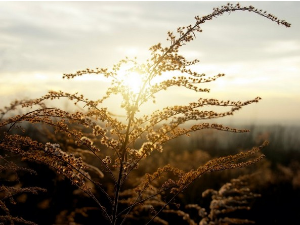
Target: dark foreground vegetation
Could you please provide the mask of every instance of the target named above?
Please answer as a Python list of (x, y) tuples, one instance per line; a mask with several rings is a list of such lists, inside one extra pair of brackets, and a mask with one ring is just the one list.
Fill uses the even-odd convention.
[[(139, 173), (136, 173), (136, 183), (146, 173), (151, 173), (157, 168), (167, 163), (184, 170), (189, 170), (213, 158), (236, 153), (243, 150), (248, 149), (266, 139), (270, 141), (269, 146), (265, 147), (263, 152), (267, 157), (258, 163), (246, 168), (222, 171), (205, 175), (190, 186), (182, 196), (181, 194), (176, 202), (179, 209), (188, 204), (196, 204), (205, 208), (206, 212), (210, 213), (211, 196), (202, 196), (202, 193), (210, 189), (218, 190), (232, 179), (246, 177), (246, 185), (253, 193), (261, 195), (253, 198), (248, 203), (249, 209), (241, 209), (231, 213), (227, 212), (225, 216), (230, 216), (247, 219), (253, 221), (257, 224), (298, 224), (300, 207), (298, 203), (300, 196), (300, 140), (296, 137), (300, 136), (300, 127), (271, 126), (242, 126), (250, 129), (251, 133), (241, 134), (234, 134), (209, 130), (202, 131), (194, 134), (190, 137), (185, 137), (174, 140), (167, 145), (163, 153), (153, 153), (153, 157), (145, 160), (140, 166)], [(39, 224), (71, 224), (72, 220), (77, 222), (73, 224), (94, 224), (98, 217), (99, 211), (92, 200), (77, 189), (70, 182), (47, 167), (40, 164), (23, 162), (17, 157), (13, 157), (17, 164), (37, 171), (36, 176), (25, 171), (19, 173), (20, 182), (23, 187), (35, 186), (47, 189), (46, 193), (42, 192), (37, 195), (22, 193), (15, 198), (16, 204), (9, 204), (11, 214), (20, 216), (27, 220), (33, 221)], [(1, 173), (1, 184), (9, 184), (14, 178), (12, 173)], [(166, 216), (181, 224), (189, 224), (182, 216), (170, 214)], [(193, 211), (184, 209), (197, 223), (203, 218)], [(43, 131), (41, 136), (34, 138), (43, 140), (45, 137)], [(107, 186), (108, 193), (113, 191), (113, 187)], [(131, 221), (132, 224), (139, 224), (138, 221)], [(100, 183), (105, 183), (105, 176)], [(37, 133), (32, 129), (33, 134)], [(0, 165), (4, 164), (2, 160)]]

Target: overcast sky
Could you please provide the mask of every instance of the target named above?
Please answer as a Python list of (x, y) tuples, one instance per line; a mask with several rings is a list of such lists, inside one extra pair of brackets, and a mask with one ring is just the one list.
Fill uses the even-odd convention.
[[(167, 47), (167, 31), (176, 31), (177, 27), (193, 24), (195, 15), (203, 16), (212, 12), (212, 8), (221, 6), (227, 2), (169, 2), (0, 2), (0, 93), (1, 99), (0, 108), (15, 99), (38, 97), (53, 89), (74, 92), (79, 91), (94, 99), (102, 93), (102, 80), (84, 80), (69, 82), (61, 79), (63, 73), (68, 73), (87, 68), (110, 67), (126, 56), (136, 57), (142, 62), (150, 57), (149, 47), (160, 42)], [(204, 33), (198, 34), (195, 41), (182, 49), (182, 53), (190, 59), (197, 58), (201, 60), (196, 69), (209, 75), (225, 73), (225, 77), (211, 85), (212, 91), (208, 94), (196, 95), (189, 92), (176, 92), (171, 90), (165, 97), (170, 103), (173, 98), (175, 104), (186, 104), (200, 97), (239, 100), (247, 100), (259, 96), (264, 99), (258, 104), (246, 108), (230, 119), (230, 123), (236, 120), (242, 122), (289, 124), (300, 124), (300, 2), (241, 2), (241, 5), (253, 5), (291, 23), (291, 28), (285, 28), (257, 15), (246, 12), (238, 12), (220, 17), (206, 23), (202, 27)]]

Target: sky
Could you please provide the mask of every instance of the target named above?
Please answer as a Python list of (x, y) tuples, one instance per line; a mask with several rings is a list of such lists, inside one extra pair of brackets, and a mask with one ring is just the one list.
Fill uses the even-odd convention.
[[(153, 44), (162, 43), (164, 47), (170, 45), (166, 40), (168, 31), (176, 31), (177, 27), (193, 24), (197, 15), (202, 16), (209, 14), (214, 7), (219, 7), (228, 2), (202, 1), (169, 1), (97, 2), (6, 2), (0, 1), (0, 107), (8, 105), (11, 100), (27, 98), (37, 98), (51, 90), (61, 90), (72, 93), (79, 92), (93, 99), (101, 97), (107, 85), (103, 79), (87, 77), (71, 81), (63, 80), (61, 75), (87, 68), (110, 68), (125, 56), (136, 57), (142, 63), (151, 57), (149, 49)], [(202, 25), (203, 32), (198, 34), (195, 40), (182, 48), (181, 53), (189, 59), (199, 58), (200, 62), (194, 69), (209, 76), (224, 72), (226, 76), (213, 83), (202, 87), (211, 87), (211, 92), (198, 94), (170, 89), (154, 107), (160, 107), (165, 104), (174, 105), (185, 105), (200, 98), (215, 98), (227, 100), (244, 101), (260, 96), (263, 101), (245, 108), (232, 117), (219, 120), (217, 122), (233, 123), (238, 122), (260, 124), (300, 124), (300, 1), (268, 2), (239, 2), (243, 5), (252, 5), (257, 8), (265, 10), (292, 24), (291, 28), (285, 28), (257, 15), (246, 12), (237, 12), (224, 15)], [(118, 110), (118, 104), (110, 104), (111, 111)]]

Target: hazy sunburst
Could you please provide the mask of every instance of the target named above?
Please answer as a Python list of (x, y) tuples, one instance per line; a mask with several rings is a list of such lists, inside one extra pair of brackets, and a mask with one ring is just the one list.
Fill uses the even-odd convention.
[(139, 92), (141, 88), (143, 83), (142, 84), (142, 79), (141, 74), (140, 74), (136, 72), (128, 72), (124, 75), (124, 79), (123, 81), (125, 86), (127, 86), (133, 93), (137, 93)]

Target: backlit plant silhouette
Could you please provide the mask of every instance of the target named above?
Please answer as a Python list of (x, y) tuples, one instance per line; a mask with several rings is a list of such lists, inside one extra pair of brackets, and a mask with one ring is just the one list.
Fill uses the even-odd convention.
[(37, 187), (21, 187), (20, 185), (18, 172), (23, 171), (33, 174), (36, 174), (36, 172), (30, 169), (24, 168), (25, 167), (20, 167), (13, 162), (8, 159), (8, 156), (4, 156), (4, 157), (0, 155), (0, 180), (1, 184), (0, 189), (0, 225), (2, 221), (5, 224), (23, 223), (24, 224), (34, 225), (35, 223), (26, 220), (20, 217), (12, 215), (6, 202), (10, 204), (17, 204), (15, 199), (17, 196), (25, 193), (38, 194), (38, 192), (46, 191), (47, 190)]
[[(136, 59), (125, 59), (114, 65), (112, 69), (100, 68), (83, 70), (68, 74), (64, 74), (63, 78), (70, 79), (89, 74), (95, 74), (106, 78), (112, 83), (102, 98), (95, 100), (90, 100), (77, 93), (72, 94), (61, 91), (51, 91), (40, 98), (28, 101), (16, 101), (1, 111), (1, 120), (0, 127), (2, 128), (0, 148), (11, 153), (21, 155), (23, 159), (45, 164), (64, 176), (94, 200), (108, 224), (125, 224), (127, 218), (145, 202), (153, 201), (153, 205), (149, 204), (148, 212), (150, 216), (148, 222), (159, 221), (158, 214), (168, 206), (173, 204), (178, 194), (186, 190), (188, 186), (205, 173), (248, 166), (261, 160), (264, 156), (260, 151), (267, 143), (247, 151), (225, 157), (214, 159), (190, 171), (183, 171), (168, 164), (158, 169), (153, 173), (144, 175), (143, 179), (134, 187), (127, 188), (126, 182), (133, 178), (133, 174), (146, 157), (150, 157), (153, 151), (162, 152), (166, 143), (176, 138), (199, 130), (208, 129), (239, 133), (249, 131), (232, 128), (219, 124), (202, 122), (210, 119), (230, 116), (247, 105), (259, 102), (260, 97), (245, 101), (236, 101), (201, 98), (185, 105), (168, 106), (145, 115), (141, 109), (146, 103), (148, 110), (155, 101), (156, 95), (174, 86), (198, 93), (209, 92), (208, 88), (202, 88), (202, 84), (214, 81), (225, 75), (220, 74), (210, 77), (190, 69), (198, 60), (188, 61), (179, 51), (181, 47), (196, 39), (197, 32), (202, 32), (200, 25), (224, 14), (239, 11), (247, 11), (259, 15), (286, 27), (290, 27), (289, 23), (252, 6), (244, 7), (238, 5), (228, 4), (219, 8), (215, 8), (211, 14), (202, 17), (196, 16), (194, 25), (178, 28), (176, 33), (168, 32), (169, 46), (164, 47), (159, 43), (150, 48), (151, 58), (141, 65)], [(54, 129), (48, 141), (38, 141), (27, 135), (26, 130), (28, 124), (44, 124)], [(126, 118), (117, 116), (118, 112), (113, 112), (102, 106), (113, 95), (119, 95), (123, 98), (120, 107), (126, 111)], [(50, 100), (67, 99), (83, 110), (66, 112), (68, 111), (55, 107), (46, 107)], [(129, 79), (132, 74), (139, 75), (134, 79), (141, 79), (140, 85), (131, 87)], [(214, 106), (223, 109), (223, 111), (204, 110), (204, 106)], [(26, 111), (13, 116), (8, 113), (21, 108)], [(90, 155), (99, 162), (96, 165), (85, 160)], [(154, 204), (157, 197), (163, 200), (163, 204)], [(168, 74), (172, 74), (172, 78), (167, 78), (162, 81), (156, 78), (164, 78)], [(108, 191), (109, 181), (113, 186), (113, 192)], [(133, 193), (126, 196), (126, 192)], [(106, 179), (104, 184), (101, 178)]]
[(228, 183), (224, 184), (218, 191), (209, 189), (202, 193), (203, 197), (211, 196), (212, 200), (210, 204), (210, 211), (208, 215), (205, 210), (200, 207), (196, 205), (192, 205), (193, 207), (198, 208), (199, 213), (203, 218), (199, 224), (202, 225), (225, 224), (255, 224), (255, 221), (251, 221), (251, 220), (232, 217), (232, 216), (228, 217), (228, 214), (232, 214), (239, 211), (243, 211), (250, 210), (250, 202), (254, 199), (261, 196), (258, 194), (252, 193), (248, 185), (251, 178), (250, 176), (244, 176), (237, 179), (233, 179)]

